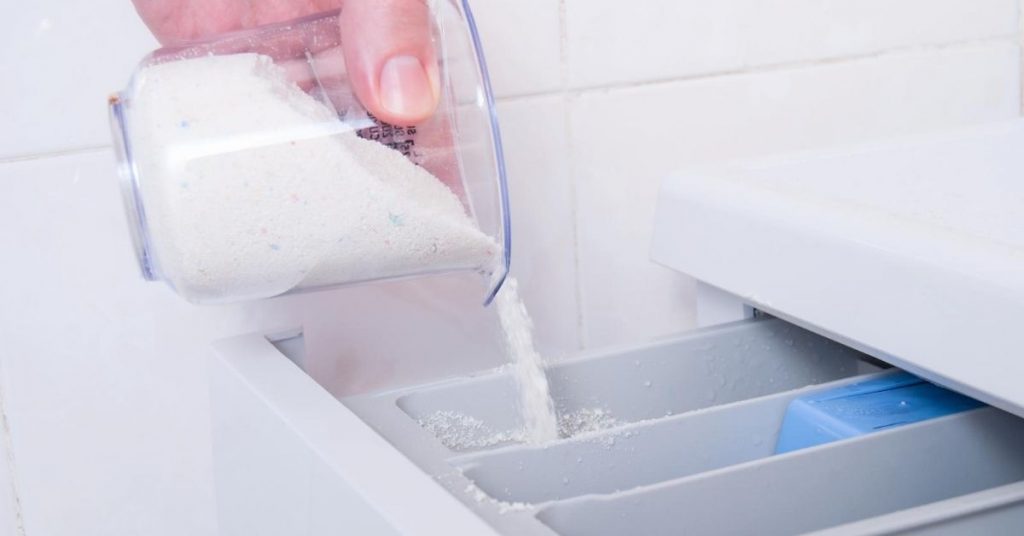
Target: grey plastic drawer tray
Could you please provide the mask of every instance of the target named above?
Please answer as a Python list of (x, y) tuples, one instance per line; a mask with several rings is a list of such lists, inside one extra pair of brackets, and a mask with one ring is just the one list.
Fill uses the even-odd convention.
[(619, 429), (578, 437), (552, 445), (511, 447), (495, 451), (472, 454), (453, 459), (452, 463), (461, 468), (466, 476), (487, 493), (504, 501), (538, 503), (595, 493), (611, 493), (772, 456), (787, 405), (795, 397), (867, 379), (863, 376), (784, 392), (660, 419), (631, 424)]
[[(548, 371), (551, 391), (566, 430), (605, 428), (618, 424), (655, 419), (878, 370), (862, 361), (860, 353), (777, 319), (731, 323), (640, 347), (589, 354), (554, 365)], [(468, 451), (516, 442), (516, 433), (521, 427), (514, 385), (506, 372), (410, 390), (396, 397), (398, 406), (414, 419), (429, 426), (453, 451)], [(476, 436), (454, 436), (450, 430), (457, 427)], [(369, 408), (365, 403), (348, 400), (350, 407)]]
[(906, 509), (1024, 480), (1024, 421), (992, 408), (984, 408), (823, 446), (790, 453), (610, 496), (576, 499), (553, 505), (541, 511), (538, 517), (560, 534), (597, 536), (629, 533), (651, 535), (687, 533), (713, 535), (756, 534), (767, 536), (802, 533)]
[(1024, 533), (1024, 482), (1018, 482), (894, 513), (814, 532), (813, 536), (873, 536), (897, 534), (904, 536), (1016, 535)]

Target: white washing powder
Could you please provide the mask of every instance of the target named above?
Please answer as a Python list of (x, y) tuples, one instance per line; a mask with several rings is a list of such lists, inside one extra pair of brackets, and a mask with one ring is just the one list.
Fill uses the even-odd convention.
[(151, 244), (159, 275), (189, 300), (198, 301), (268, 297), (292, 290), (432, 271), (488, 267), (500, 250), (492, 238), (481, 232), (452, 191), (438, 179), (389, 147), (359, 138), (335, 113), (287, 79), (284, 71), (265, 55), (242, 54), (194, 58), (151, 66), (141, 71), (136, 94), (132, 97), (128, 125)]
[(518, 293), (518, 283), (514, 278), (508, 277), (495, 300), (499, 318), (506, 338), (506, 342), (512, 361), (512, 374), (519, 390), (521, 410), (526, 441), (533, 443), (539, 443), (556, 440), (559, 436), (559, 425), (544, 369), (542, 357), (535, 349), (533, 339), (533, 323)]
[[(486, 448), (514, 443), (521, 443), (527, 441), (527, 432), (522, 429), (496, 431), (481, 419), (457, 411), (441, 410), (430, 414), (418, 420), (419, 424), (440, 440), (443, 445), (455, 451)], [(625, 424), (613, 416), (609, 411), (601, 408), (582, 408), (575, 411), (558, 414), (559, 437), (564, 438), (582, 437), (590, 435), (602, 442), (615, 441), (605, 432)]]
[(582, 408), (576, 411), (559, 415), (559, 429), (562, 437), (572, 437), (604, 431), (623, 424), (603, 408)]
[(524, 440), (523, 430), (508, 430), (496, 432), (483, 421), (472, 416), (454, 411), (437, 411), (419, 420), (419, 424), (440, 440), (442, 444), (451, 449), (458, 451), (485, 448), (510, 443), (520, 442)]
[(533, 510), (534, 506), (532, 504), (523, 502), (507, 502), (496, 499), (490, 496), (477, 486), (475, 482), (470, 482), (465, 489), (464, 492), (471, 495), (475, 499), (477, 503), (482, 503), (486, 502), (496, 506), (499, 513), (503, 515), (512, 512), (517, 512)]

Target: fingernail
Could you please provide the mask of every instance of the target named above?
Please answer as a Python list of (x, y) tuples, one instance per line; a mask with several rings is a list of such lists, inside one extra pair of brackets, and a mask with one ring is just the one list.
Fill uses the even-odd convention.
[(396, 56), (388, 60), (382, 70), (380, 78), (380, 97), (382, 107), (392, 114), (412, 119), (420, 119), (432, 113), (435, 105), (435, 99), (433, 87), (427, 73), (418, 58), (410, 56)]

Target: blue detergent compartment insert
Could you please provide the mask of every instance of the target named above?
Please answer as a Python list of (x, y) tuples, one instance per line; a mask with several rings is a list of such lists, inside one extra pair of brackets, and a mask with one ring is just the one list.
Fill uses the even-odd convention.
[(938, 386), (911, 374), (902, 371), (887, 376), (797, 398), (789, 403), (774, 453), (779, 454), (853, 437), (981, 407), (983, 403)]

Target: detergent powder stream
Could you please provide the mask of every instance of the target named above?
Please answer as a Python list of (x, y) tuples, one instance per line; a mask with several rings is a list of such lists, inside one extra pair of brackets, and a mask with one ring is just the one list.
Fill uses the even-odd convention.
[(535, 349), (533, 339), (533, 323), (518, 293), (518, 282), (513, 278), (509, 278), (506, 282), (496, 298), (496, 305), (512, 362), (512, 373), (519, 390), (520, 406), (524, 423), (524, 433), (526, 441), (538, 443), (554, 440), (559, 437), (559, 425), (544, 369), (542, 356)]

